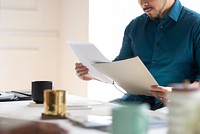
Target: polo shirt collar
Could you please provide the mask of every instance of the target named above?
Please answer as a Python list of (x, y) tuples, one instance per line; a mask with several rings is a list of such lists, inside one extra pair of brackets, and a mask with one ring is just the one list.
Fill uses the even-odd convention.
[(181, 13), (181, 11), (183, 7), (179, 0), (175, 0), (175, 2), (171, 10), (168, 15), (170, 17), (175, 21), (177, 22), (179, 17)]

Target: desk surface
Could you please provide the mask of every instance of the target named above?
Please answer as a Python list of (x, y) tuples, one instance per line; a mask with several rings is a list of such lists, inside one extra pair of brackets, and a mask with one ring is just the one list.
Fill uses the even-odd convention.
[[(71, 95), (67, 95), (67, 107), (68, 105), (69, 107), (66, 112), (72, 116), (96, 115), (111, 115), (111, 110), (112, 108), (118, 106), (113, 104), (102, 102), (94, 101), (84, 98)], [(40, 120), (41, 115), (44, 111), (44, 107), (41, 105), (31, 105), (34, 103), (31, 101), (17, 101), (13, 102), (0, 102), (0, 117), (14, 118), (18, 119), (33, 120)], [(73, 125), (69, 120), (48, 120), (48, 122), (50, 122), (58, 124), (62, 127), (66, 129), (71, 133), (69, 134), (81, 134), (79, 133), (86, 134), (109, 134), (109, 132), (106, 132), (93, 129), (87, 129), (77, 126)], [(159, 133), (165, 134), (167, 133), (167, 129), (166, 127), (163, 127), (159, 128), (149, 129), (149, 130), (148, 134), (161, 134)], [(70, 108), (70, 106), (78, 106), (76, 105), (83, 106), (90, 105), (92, 109), (88, 108), (78, 109), (73, 109), (73, 107)], [(156, 112), (152, 112), (152, 114), (157, 114)]]

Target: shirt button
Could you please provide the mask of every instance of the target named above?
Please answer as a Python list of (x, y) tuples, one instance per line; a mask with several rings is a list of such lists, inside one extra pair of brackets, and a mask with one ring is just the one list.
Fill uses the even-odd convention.
[(153, 60), (153, 64), (156, 64), (158, 62), (154, 61)]
[(163, 26), (161, 24), (160, 29), (163, 29)]

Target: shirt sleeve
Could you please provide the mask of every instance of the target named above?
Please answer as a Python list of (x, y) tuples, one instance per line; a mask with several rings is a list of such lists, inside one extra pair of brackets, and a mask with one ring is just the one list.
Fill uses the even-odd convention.
[(131, 22), (126, 28), (124, 34), (122, 45), (122, 47), (121, 47), (119, 55), (113, 60), (116, 61), (117, 61), (130, 58), (134, 57), (134, 51), (131, 45), (132, 39), (131, 37), (135, 35), (131, 35), (133, 34), (133, 28), (134, 24)]
[(194, 28), (195, 31), (193, 32), (194, 46), (194, 54), (198, 68), (198, 71), (196, 72), (198, 72), (196, 76), (196, 80), (195, 78), (196, 81), (200, 81), (200, 19), (198, 19), (196, 24), (197, 24)]

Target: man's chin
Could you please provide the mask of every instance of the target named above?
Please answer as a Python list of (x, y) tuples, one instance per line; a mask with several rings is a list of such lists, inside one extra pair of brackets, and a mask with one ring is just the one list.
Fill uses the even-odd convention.
[(156, 21), (160, 21), (160, 20), (159, 16), (153, 16), (149, 15), (149, 18), (152, 20)]

